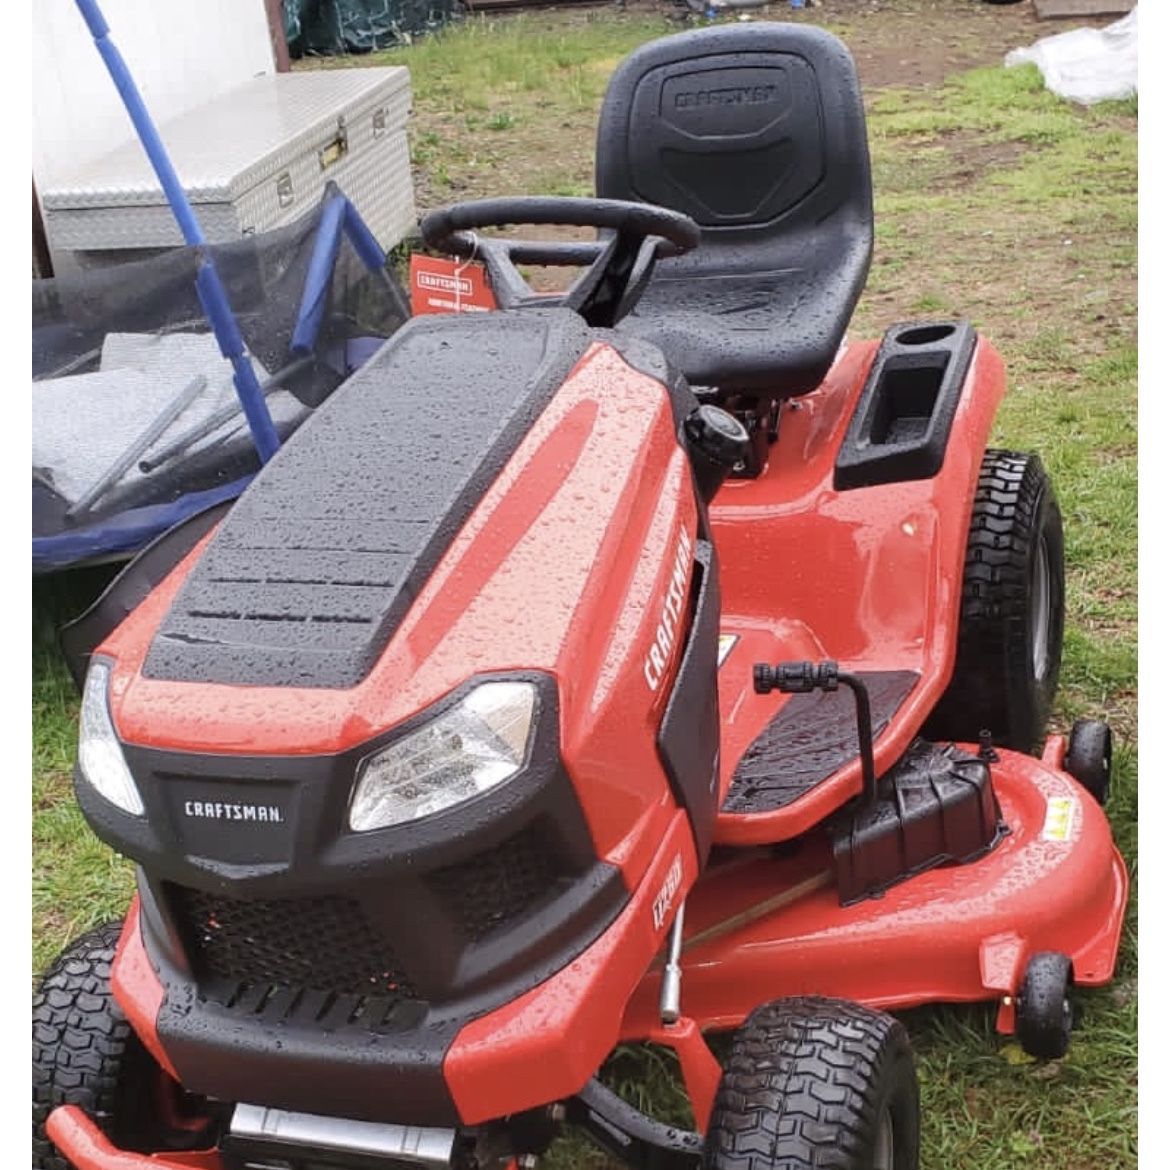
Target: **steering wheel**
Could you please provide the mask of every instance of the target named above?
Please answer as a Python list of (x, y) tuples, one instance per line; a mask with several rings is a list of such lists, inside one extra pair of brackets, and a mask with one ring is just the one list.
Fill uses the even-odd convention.
[[(432, 249), (465, 259), (482, 259), (488, 271), (497, 303), (501, 309), (556, 305), (575, 309), (591, 326), (612, 327), (632, 309), (647, 286), (657, 259), (683, 254), (699, 245), (699, 226), (685, 214), (651, 204), (594, 198), (539, 196), (519, 196), (466, 201), (429, 212), (420, 224), (423, 240)], [(594, 227), (603, 233), (598, 240), (578, 242), (528, 241), (476, 236), (477, 229), (515, 225), (551, 225)], [(583, 267), (587, 268), (564, 295), (537, 295), (517, 270), (516, 264)]]

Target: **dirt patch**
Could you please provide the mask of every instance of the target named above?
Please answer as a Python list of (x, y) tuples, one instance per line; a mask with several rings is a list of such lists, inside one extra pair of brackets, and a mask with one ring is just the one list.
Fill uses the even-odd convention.
[(1040, 21), (1030, 3), (999, 5), (974, 0), (825, 0), (816, 7), (801, 13), (775, 5), (761, 11), (770, 19), (795, 19), (832, 28), (846, 42), (854, 56), (863, 88), (932, 86), (961, 70), (1001, 63), (1006, 52), (1068, 28), (1105, 25), (1115, 18)]
[[(417, 101), (412, 128), (418, 203), (423, 208), (461, 199), (537, 191), (565, 194), (591, 193), (597, 110), (607, 78), (621, 57), (586, 62), (582, 69), (597, 101), (574, 106), (559, 93), (560, 80), (543, 93), (489, 94), (490, 109), (477, 116), (463, 109)], [(969, 68), (999, 64), (1008, 50), (1087, 21), (1039, 21), (1030, 4), (996, 5), (977, 0), (821, 0), (817, 7), (794, 10), (786, 3), (774, 3), (743, 15), (753, 20), (779, 20), (827, 27), (842, 37), (856, 60), (865, 96), (888, 87), (930, 88)], [(491, 22), (538, 19), (543, 30), (567, 32), (611, 18), (616, 22), (662, 20), (664, 32), (700, 24), (686, 4), (647, 0), (630, 0), (620, 5), (584, 5), (491, 14)], [(1014, 148), (981, 147), (951, 169), (961, 180), (964, 165), (977, 175), (981, 167), (1003, 165)]]
[[(999, 64), (1010, 49), (1031, 44), (1037, 39), (1076, 27), (1103, 27), (1116, 17), (1039, 20), (1031, 3), (993, 4), (980, 0), (819, 0), (815, 5), (794, 10), (789, 3), (773, 3), (743, 12), (741, 19), (781, 21), (817, 25), (831, 29), (846, 42), (856, 61), (863, 88), (936, 86), (952, 74), (975, 67)], [(624, 3), (599, 5), (585, 4), (539, 10), (541, 22), (573, 28), (608, 10), (628, 16), (661, 16), (683, 28), (702, 23), (685, 3), (664, 3), (659, 0), (628, 0)], [(507, 19), (510, 13), (492, 13), (493, 19)]]
[(1014, 167), (1029, 148), (1028, 144), (1019, 141), (989, 142), (968, 131), (937, 135), (936, 140), (945, 147), (946, 165), (943, 171), (928, 187), (932, 190), (950, 189), (983, 179), (990, 171)]

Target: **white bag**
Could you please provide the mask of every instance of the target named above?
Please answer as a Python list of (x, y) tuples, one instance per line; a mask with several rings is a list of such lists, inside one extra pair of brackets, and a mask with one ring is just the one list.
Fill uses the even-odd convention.
[(1047, 87), (1059, 95), (1085, 105), (1099, 101), (1124, 99), (1137, 93), (1138, 61), (1137, 7), (1127, 16), (1101, 30), (1083, 28), (1043, 38), (1030, 47), (1014, 49), (1004, 58), (1007, 67), (1034, 62), (1040, 69)]

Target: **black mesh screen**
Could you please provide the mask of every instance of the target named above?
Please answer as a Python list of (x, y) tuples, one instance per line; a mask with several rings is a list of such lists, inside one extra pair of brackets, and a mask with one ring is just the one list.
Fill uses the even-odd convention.
[(495, 848), (476, 855), (471, 860), (436, 871), (429, 880), (469, 939), (478, 940), (523, 914), (556, 890), (559, 867), (547, 837), (534, 823)]
[[(204, 251), (180, 246), (145, 259), (32, 282), (33, 537), (61, 544), (34, 550), (34, 571), (48, 571), (102, 556), (111, 541), (121, 553), (140, 547), (108, 527), (137, 509), (158, 508), (161, 512), (136, 514), (135, 523), (147, 528), (184, 499), (239, 484), (259, 469), (259, 459), (237, 397), (231, 366), (223, 358), (202, 307), (196, 282)], [(284, 440), (408, 317), (405, 296), (388, 271), (371, 273), (344, 233), (319, 285), (315, 263), (323, 233), (323, 203), (290, 225), (206, 249), (214, 260), (278, 435)], [(79, 530), (91, 533), (92, 553), (68, 542)]]
[(357, 902), (341, 897), (245, 901), (180, 886), (169, 886), (171, 906), (181, 930), (188, 957), (197, 978), (222, 980), (251, 987), (291, 987), (362, 996), (413, 997), (414, 991), (400, 969), (394, 951), (376, 931)]

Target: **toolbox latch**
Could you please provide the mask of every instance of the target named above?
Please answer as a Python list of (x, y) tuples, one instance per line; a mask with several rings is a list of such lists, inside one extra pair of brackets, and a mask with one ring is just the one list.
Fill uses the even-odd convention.
[(287, 171), (280, 175), (277, 181), (276, 188), (278, 203), (281, 208), (286, 208), (294, 202), (294, 189), (291, 174)]
[(321, 170), (325, 170), (341, 159), (348, 151), (348, 132), (343, 120), (339, 119), (337, 131), (333, 138), (320, 148), (318, 155)]

